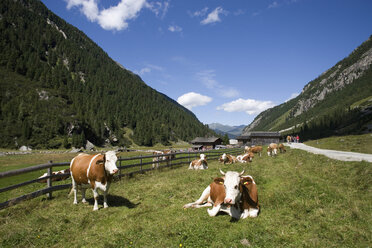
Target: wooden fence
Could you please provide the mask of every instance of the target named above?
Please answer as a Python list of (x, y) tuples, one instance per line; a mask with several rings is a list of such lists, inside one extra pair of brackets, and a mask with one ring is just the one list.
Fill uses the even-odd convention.
[[(167, 167), (178, 167), (186, 164), (187, 165), (193, 160), (199, 158), (199, 154), (203, 153), (207, 156), (207, 160), (212, 161), (217, 159), (224, 153), (232, 154), (234, 155), (242, 153), (244, 149), (237, 148), (233, 149), (226, 149), (191, 152), (176, 152), (171, 155), (175, 155), (169, 159), (161, 160), (165, 155), (150, 155), (131, 157), (118, 157), (117, 166), (119, 170), (118, 174), (113, 178), (120, 181), (122, 177), (130, 177), (136, 174), (145, 172), (156, 169), (161, 169)], [(53, 175), (53, 168), (60, 167), (65, 167), (69, 166), (70, 162), (56, 163), (49, 161), (48, 163), (29, 167), (21, 169), (4, 172), (0, 172), (0, 180), (4, 178), (25, 174), (31, 172), (43, 170), (47, 169), (47, 176), (26, 181), (5, 187), (0, 189), (0, 194), (15, 189), (28, 185), (39, 182), (46, 179), (46, 187), (38, 190), (0, 203), (0, 210), (14, 205), (22, 201), (34, 198), (46, 194), (48, 199), (52, 199), (52, 192), (69, 188), (71, 187), (71, 183), (66, 184), (52, 185), (53, 179), (57, 179), (68, 175), (70, 173)], [(158, 166), (153, 167), (154, 163), (159, 163)], [(157, 158), (158, 161), (153, 161), (153, 158)]]

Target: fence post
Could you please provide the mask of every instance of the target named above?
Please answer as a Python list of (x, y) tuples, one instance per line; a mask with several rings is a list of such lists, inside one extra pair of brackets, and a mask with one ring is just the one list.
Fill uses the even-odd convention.
[(142, 153), (140, 156), (140, 170), (142, 174), (143, 172), (142, 169), (143, 171), (142, 166)]
[(169, 166), (172, 167), (172, 161), (173, 159), (172, 150), (170, 154), (171, 154), (169, 157), (170, 162), (169, 160)]
[(118, 177), (119, 175), (119, 180), (121, 180), (121, 156), (119, 156), (119, 174)]
[[(47, 180), (47, 188), (51, 188), (52, 186), (52, 178), (49, 178)], [(50, 177), (52, 174), (52, 167), (51, 165), (48, 169), (47, 176)], [(52, 198), (52, 192), (48, 193), (47, 194), (47, 198), (50, 199)], [(53, 162), (54, 161), (49, 161), (49, 164), (52, 164)]]

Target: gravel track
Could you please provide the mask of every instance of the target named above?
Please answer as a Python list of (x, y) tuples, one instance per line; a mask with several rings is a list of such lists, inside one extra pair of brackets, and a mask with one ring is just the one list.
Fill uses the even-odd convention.
[(351, 152), (337, 151), (335, 150), (321, 149), (309, 146), (302, 143), (288, 143), (285, 145), (289, 146), (294, 149), (299, 149), (307, 151), (316, 154), (321, 154), (333, 159), (345, 161), (365, 161), (372, 162), (372, 154), (368, 154)]

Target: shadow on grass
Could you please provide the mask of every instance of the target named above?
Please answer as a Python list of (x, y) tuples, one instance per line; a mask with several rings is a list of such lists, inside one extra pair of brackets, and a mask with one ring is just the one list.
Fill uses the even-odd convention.
[[(124, 197), (116, 195), (108, 195), (107, 198), (107, 200), (109, 207), (126, 207), (130, 209), (135, 208), (142, 203), (138, 202), (140, 203), (134, 203), (132, 202), (128, 199)], [(98, 204), (101, 205), (103, 205), (103, 197), (104, 196), (100, 195), (98, 200)], [(86, 200), (89, 204), (90, 205), (94, 205), (94, 198), (90, 198)]]

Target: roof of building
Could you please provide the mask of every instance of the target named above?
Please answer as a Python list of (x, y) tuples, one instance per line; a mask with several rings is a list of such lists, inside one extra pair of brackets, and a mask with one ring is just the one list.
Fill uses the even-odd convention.
[(281, 137), (280, 133), (278, 132), (270, 132), (260, 131), (256, 131), (254, 132), (250, 132), (246, 133), (243, 135), (237, 137), (237, 139), (247, 139), (255, 137)]
[(190, 142), (193, 143), (213, 143), (217, 141), (217, 140), (221, 138), (215, 137), (210, 137), (206, 138), (202, 137), (196, 137), (195, 139)]

